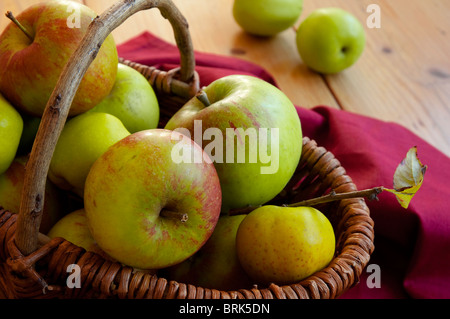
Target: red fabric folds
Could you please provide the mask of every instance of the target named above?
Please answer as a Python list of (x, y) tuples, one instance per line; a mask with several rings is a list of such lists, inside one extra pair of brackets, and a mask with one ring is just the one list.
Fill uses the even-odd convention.
[[(450, 158), (405, 128), (397, 124), (378, 120), (325, 106), (318, 106), (312, 109), (307, 109), (298, 104), (297, 109), (302, 125), (304, 135), (316, 140), (320, 145), (331, 151), (342, 164), (359, 189), (371, 188), (377, 186), (392, 188), (393, 175), (397, 166), (404, 157), (410, 147), (417, 146), (420, 161), (428, 167), (422, 187), (413, 199), (408, 209), (403, 209), (392, 194), (384, 192), (379, 196), (380, 201), (367, 201), (375, 224), (375, 250), (369, 263), (379, 266), (381, 282), (380, 288), (372, 287), (372, 272), (367, 269), (360, 279), (360, 284), (346, 292), (341, 298), (450, 298)], [(177, 67), (179, 63), (179, 53), (177, 47), (146, 32), (118, 46), (119, 56), (133, 61), (167, 70)], [(240, 59), (200, 52), (196, 52), (196, 69), (199, 74), (202, 86), (208, 84), (218, 78), (231, 74), (248, 74), (256, 76), (276, 85), (275, 79), (262, 67)]]

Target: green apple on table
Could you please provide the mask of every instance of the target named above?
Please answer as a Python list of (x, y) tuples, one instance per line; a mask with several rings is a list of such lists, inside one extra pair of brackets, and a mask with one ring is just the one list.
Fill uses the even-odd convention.
[(67, 214), (57, 221), (46, 235), (50, 238), (60, 237), (88, 251), (94, 252), (102, 256), (108, 260), (114, 260), (100, 249), (100, 248), (93, 238), (89, 229), (85, 210), (81, 208)]
[(267, 205), (258, 208), (249, 213), (239, 226), (236, 238), (236, 247), (239, 260), (246, 273), (258, 284), (268, 285), (273, 282), (280, 285), (295, 283), (322, 269), (328, 265), (334, 256), (335, 248), (335, 237), (333, 227), (324, 214), (312, 207), (286, 207)]
[(311, 69), (319, 73), (328, 74), (338, 73), (354, 64), (359, 58), (364, 50), (365, 44), (365, 31), (360, 21), (350, 13), (340, 8), (329, 7), (331, 8), (321, 8), (314, 11), (302, 22), (297, 30), (296, 42), (299, 53), (304, 63)]
[[(301, 124), (295, 107), (286, 95), (274, 85), (256, 77), (245, 75), (230, 75), (216, 80), (202, 90), (204, 94), (202, 98), (193, 97), (166, 123), (165, 129), (177, 130), (191, 137), (205, 149), (216, 167), (222, 187), (222, 212), (226, 213), (231, 209), (260, 205), (272, 199), (281, 192), (292, 176), (298, 165), (302, 149), (302, 135)], [(239, 160), (239, 154), (245, 154), (245, 160)], [(271, 155), (266, 158), (264, 150)]]
[(119, 63), (116, 79), (113, 87), (110, 93), (97, 105), (88, 112), (103, 112), (111, 114), (119, 118), (130, 133), (134, 133), (138, 131), (157, 128), (160, 114), (158, 101), (155, 93), (152, 87), (145, 77), (141, 73), (129, 66)]
[(21, 116), (13, 106), (0, 94), (0, 164), (0, 174), (5, 172), (11, 164), (15, 157), (18, 149), (23, 129), (23, 120)]
[(206, 161), (185, 163), (174, 160), (173, 151), (180, 147), (196, 156), (205, 157), (204, 150), (191, 139), (180, 133), (162, 129), (152, 129), (133, 133), (113, 145), (95, 161), (91, 168), (85, 183), (84, 206), (91, 234), (102, 250), (121, 263), (141, 269), (161, 269), (177, 264), (190, 257), (202, 247), (212, 234), (220, 215), (221, 199), (221, 191), (218, 176), (213, 164)]
[[(78, 2), (61, 0), (43, 2), (29, 7), (19, 14), (16, 18), (21, 27), (11, 21), (0, 36), (0, 92), (18, 109), (31, 115), (41, 116), (60, 75), (70, 57), (79, 45), (85, 34), (90, 23), (98, 15), (92, 9)], [(104, 42), (81, 82), (70, 110), (70, 117), (86, 111), (98, 104), (112, 89), (117, 71), (118, 55), (114, 40), (110, 34)], [(73, 13), (79, 14), (80, 26), (71, 26)]]
[(237, 257), (236, 248), (236, 235), (239, 225), (247, 215), (224, 215), (220, 217), (218, 222), (212, 235), (203, 247), (195, 254), (183, 262), (165, 270), (168, 279), (201, 287), (228, 291), (227, 290), (247, 289), (252, 287), (250, 279), (244, 271)]
[(233, 17), (243, 30), (251, 34), (259, 36), (273, 36), (293, 26), (295, 22), (299, 19), (303, 9), (303, 0), (234, 0), (233, 7)]
[[(0, 175), (0, 206), (13, 213), (19, 213), (22, 193), (25, 177), (25, 168), (28, 160), (28, 156), (17, 156), (6, 171)], [(58, 189), (51, 181), (46, 180), (44, 203), (42, 217), (40, 227), (40, 231), (44, 233), (48, 232), (51, 227), (65, 214), (66, 195)]]
[(48, 174), (49, 179), (56, 185), (62, 189), (70, 191), (81, 197), (83, 196), (85, 180), (92, 165), (110, 146), (130, 134), (118, 118), (110, 114), (98, 112), (88, 112), (76, 116), (67, 121), (61, 133), (55, 148), (51, 161)]

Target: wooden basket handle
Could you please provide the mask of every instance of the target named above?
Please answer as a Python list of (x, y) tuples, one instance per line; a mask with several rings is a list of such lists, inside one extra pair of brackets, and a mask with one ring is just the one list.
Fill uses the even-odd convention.
[(176, 90), (180, 92), (180, 83), (185, 83), (184, 87), (194, 93), (190, 85), (185, 85), (194, 81), (195, 69), (194, 53), (187, 22), (183, 16), (171, 0), (121, 0), (112, 6), (101, 15), (93, 20), (79, 46), (65, 66), (44, 111), (26, 169), (25, 180), (15, 236), (15, 243), (23, 255), (28, 255), (37, 249), (39, 242), (38, 238), (43, 209), (45, 188), (49, 167), (57, 141), (66, 122), (71, 104), (81, 81), (88, 68), (96, 56), (101, 46), (108, 35), (128, 18), (139, 11), (154, 8), (158, 8), (164, 18), (168, 19), (174, 31), (175, 38), (180, 54), (179, 80), (175, 81)]

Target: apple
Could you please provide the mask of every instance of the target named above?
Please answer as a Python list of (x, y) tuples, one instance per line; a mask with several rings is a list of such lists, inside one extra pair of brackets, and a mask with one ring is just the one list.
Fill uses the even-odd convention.
[(211, 237), (201, 249), (195, 254), (183, 262), (165, 270), (168, 278), (176, 281), (201, 287), (228, 291), (246, 288), (251, 288), (252, 284), (239, 262), (236, 251), (236, 235), (239, 225), (246, 215), (223, 215), (220, 218)]
[(242, 29), (251, 34), (259, 36), (273, 36), (293, 26), (295, 22), (299, 19), (303, 9), (303, 0), (235, 0), (233, 4), (233, 16), (235, 20)]
[[(13, 161), (8, 169), (4, 173), (0, 175), (0, 206), (13, 213), (19, 213), (22, 193), (22, 189), (24, 184), (26, 164), (28, 160), (28, 156), (18, 156)], [(40, 228), (40, 232), (47, 233), (52, 226), (65, 214), (66, 210), (66, 199), (65, 194), (60, 191), (51, 181), (47, 180), (45, 190), (45, 194), (43, 210)]]
[(239, 226), (236, 237), (236, 246), (238, 258), (242, 266), (248, 275), (259, 284), (266, 285), (273, 283), (281, 285), (295, 283), (322, 269), (328, 265), (334, 256), (335, 248), (335, 237), (332, 225), (323, 213), (313, 207), (284, 207), (268, 205), (256, 209), (249, 213)]
[(173, 115), (166, 125), (166, 129), (179, 131), (191, 137), (204, 148), (217, 169), (222, 189), (222, 212), (226, 213), (231, 209), (249, 206), (258, 206), (274, 198), (287, 184), (297, 167), (302, 152), (302, 135), (301, 124), (294, 105), (283, 92), (271, 84), (256, 77), (245, 75), (230, 75), (216, 80), (203, 89), (203, 95), (191, 99), (178, 111)]
[(48, 237), (53, 238), (60, 237), (78, 246), (83, 248), (87, 251), (91, 251), (100, 255), (108, 260), (114, 260), (101, 250), (93, 238), (89, 230), (85, 210), (83, 209), (79, 209), (65, 215), (54, 224), (47, 234)]
[(104, 98), (101, 102), (88, 112), (104, 112), (114, 115), (119, 118), (130, 133), (134, 133), (138, 131), (157, 128), (160, 114), (158, 101), (155, 93), (151, 85), (141, 73), (129, 66), (119, 63), (115, 84), (108, 96)]
[(0, 164), (0, 174), (5, 172), (11, 164), (15, 157), (18, 149), (23, 129), (23, 120), (21, 116), (11, 104), (0, 94)]
[[(80, 43), (90, 23), (97, 15), (92, 9), (80, 3), (73, 1), (58, 0), (43, 2), (29, 7), (16, 17), (17, 20), (26, 33), (13, 22), (8, 25), (0, 36), (0, 92), (18, 109), (31, 115), (41, 116), (58, 80), (63, 68)], [(86, 111), (98, 104), (112, 89), (117, 71), (118, 55), (114, 40), (110, 34), (102, 45), (95, 59), (90, 66), (81, 82), (71, 107), (69, 115), (73, 116)]]
[(338, 73), (354, 64), (362, 54), (365, 46), (365, 31), (362, 25), (358, 19), (350, 13), (340, 8), (332, 8), (321, 8), (314, 11), (302, 22), (297, 30), (296, 41), (298, 51), (304, 63), (311, 69), (319, 73), (328, 74)]
[(76, 116), (70, 119), (65, 125), (56, 144), (53, 156), (50, 165), (48, 175), (49, 179), (57, 186), (61, 189), (71, 191), (79, 196), (83, 196), (85, 180), (92, 165), (111, 145), (130, 134), (118, 118), (110, 114), (97, 112), (91, 113), (87, 112)]
[(84, 206), (92, 235), (102, 250), (121, 263), (141, 269), (159, 269), (168, 267), (181, 262), (191, 256), (201, 248), (211, 235), (217, 223), (220, 214), (221, 200), (221, 191), (218, 176), (213, 164), (206, 161), (185, 163), (174, 160), (174, 153), (181, 149), (195, 156), (207, 157), (201, 147), (189, 138), (177, 132), (161, 129), (152, 129), (133, 133), (113, 145), (95, 161), (91, 168), (85, 183)]

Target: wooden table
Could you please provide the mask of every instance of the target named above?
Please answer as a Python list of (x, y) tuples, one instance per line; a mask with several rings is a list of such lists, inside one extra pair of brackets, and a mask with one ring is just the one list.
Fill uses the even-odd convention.
[[(259, 64), (274, 76), (279, 86), (296, 105), (311, 108), (317, 105), (325, 105), (401, 124), (450, 156), (450, 79), (450, 23), (448, 16), (450, 1), (440, 0), (304, 0), (304, 10), (295, 27), (315, 8), (337, 6), (347, 10), (359, 18), (365, 27), (367, 39), (366, 49), (358, 62), (350, 68), (336, 75), (322, 76), (310, 71), (302, 62), (295, 47), (295, 28), (289, 29), (271, 38), (256, 38), (244, 33), (235, 22), (231, 13), (233, 0), (173, 0), (188, 20), (195, 50), (236, 57)], [(137, 13), (113, 32), (115, 40), (119, 44), (147, 30), (169, 42), (175, 43), (170, 25), (155, 9)], [(43, 0), (1, 0), (0, 12), (13, 11), (16, 15), (30, 5)], [(100, 14), (117, 0), (79, 0)], [(366, 22), (374, 11), (368, 11), (373, 4), (378, 5), (380, 16), (380, 28), (370, 28)], [(0, 17), (0, 31), (10, 21), (5, 17)]]

